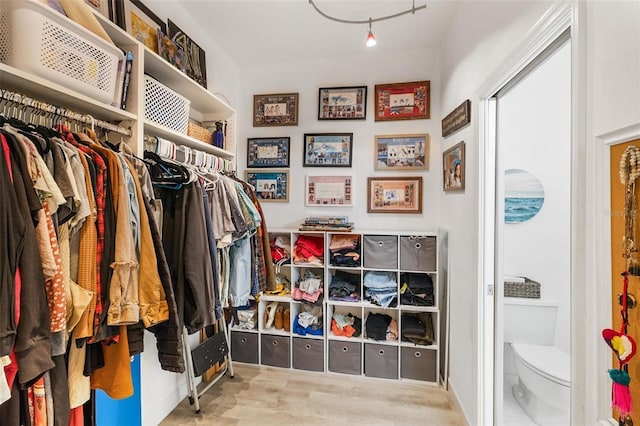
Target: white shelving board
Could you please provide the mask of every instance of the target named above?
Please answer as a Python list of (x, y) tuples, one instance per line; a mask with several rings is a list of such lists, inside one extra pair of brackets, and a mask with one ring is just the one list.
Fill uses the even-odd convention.
[(90, 114), (96, 119), (108, 121), (132, 121), (137, 119), (137, 115), (97, 101), (85, 95), (72, 91), (65, 87), (38, 76), (17, 69), (0, 62), (0, 87), (14, 91), (18, 91), (27, 96), (58, 106), (80, 112)]

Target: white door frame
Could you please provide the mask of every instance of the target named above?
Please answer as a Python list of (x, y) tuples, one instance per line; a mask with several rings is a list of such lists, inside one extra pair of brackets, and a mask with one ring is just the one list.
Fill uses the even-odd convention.
[[(494, 317), (496, 305), (494, 290), (497, 277), (502, 276), (501, 265), (496, 263), (496, 243), (499, 239), (495, 232), (501, 231), (495, 227), (496, 209), (500, 208), (500, 202), (497, 198), (496, 156), (494, 127), (495, 123), (495, 102), (492, 97), (530, 63), (567, 29), (571, 28), (572, 51), (572, 162), (580, 164), (580, 158), (576, 158), (578, 141), (577, 140), (580, 111), (576, 110), (579, 104), (577, 97), (581, 90), (577, 89), (576, 81), (582, 82), (584, 77), (575, 75), (579, 69), (578, 63), (584, 60), (578, 53), (582, 47), (581, 38), (577, 32), (578, 12), (579, 4), (575, 2), (556, 2), (540, 19), (519, 45), (489, 77), (480, 88), (476, 96), (478, 100), (479, 124), (478, 141), (479, 145), (478, 166), (479, 189), (478, 204), (478, 250), (479, 256), (478, 269), (478, 313), (477, 332), (480, 340), (477, 362), (478, 380), (477, 397), (477, 424), (492, 425), (501, 420), (501, 412), (496, 418), (494, 395), (502, 390), (502, 383), (495, 383), (495, 324)], [(575, 230), (578, 223), (576, 206), (577, 192), (582, 189), (572, 185), (572, 251), (571, 286), (573, 295), (576, 278), (574, 275), (576, 234)], [(575, 372), (575, 340), (572, 336), (572, 377), (576, 377)], [(576, 324), (575, 320), (576, 310), (572, 299), (572, 324)], [(579, 424), (580, 417), (571, 416), (573, 424)], [(576, 398), (572, 398), (572, 413), (579, 411), (574, 409)], [(572, 167), (572, 182), (575, 181), (575, 167)], [(501, 397), (497, 404), (501, 408)], [(577, 404), (583, 406), (583, 402)]]

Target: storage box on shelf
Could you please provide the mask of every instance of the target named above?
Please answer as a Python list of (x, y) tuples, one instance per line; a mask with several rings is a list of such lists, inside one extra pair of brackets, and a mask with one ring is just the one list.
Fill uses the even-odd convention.
[[(296, 288), (305, 276), (322, 276), (324, 286), (323, 305), (324, 329), (321, 336), (301, 336), (295, 333), (295, 317), (310, 304), (288, 296), (263, 296), (259, 304), (263, 307), (275, 300), (290, 306), (291, 332), (287, 333), (269, 328), (261, 328), (261, 364), (316, 371), (391, 379), (405, 379), (436, 383), (440, 381), (440, 364), (444, 358), (440, 329), (446, 329), (442, 312), (446, 298), (447, 236), (445, 231), (414, 233), (368, 232), (351, 232), (348, 238), (356, 242), (354, 263), (336, 264), (332, 243), (341, 239), (344, 233), (334, 232), (302, 232), (294, 230), (276, 230), (268, 233), (272, 241), (279, 237), (281, 241), (290, 242), (293, 262), (280, 266), (280, 272), (290, 278), (294, 294), (301, 295), (304, 289)], [(304, 256), (294, 250), (301, 238), (305, 244), (316, 245), (307, 241), (308, 237), (316, 238), (324, 244), (322, 259), (310, 264)], [(387, 286), (390, 299), (366, 299), (368, 273), (379, 288)], [(392, 329), (367, 330), (367, 319), (373, 314), (394, 320)], [(387, 278), (393, 280), (381, 286)], [(389, 302), (384, 308), (379, 302)], [(267, 348), (267, 359), (263, 356)]]
[(118, 63), (123, 58), (123, 54), (119, 49), (47, 6), (35, 1), (26, 1), (6, 1), (2, 3), (0, 22), (0, 61), (20, 70), (42, 77), (106, 104), (112, 103), (116, 84)]
[(186, 134), (189, 121), (190, 103), (188, 99), (172, 90), (168, 87), (145, 74), (144, 78), (145, 84), (145, 119), (147, 120), (174, 130), (180, 133)]

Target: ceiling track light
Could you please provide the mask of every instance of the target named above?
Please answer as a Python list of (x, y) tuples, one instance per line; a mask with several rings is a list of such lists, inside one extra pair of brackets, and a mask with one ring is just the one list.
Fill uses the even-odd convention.
[(415, 0), (413, 0), (412, 8), (404, 11), (393, 14), (375, 18), (370, 18), (363, 20), (350, 20), (333, 17), (320, 10), (313, 0), (308, 1), (319, 14), (327, 19), (342, 23), (351, 24), (369, 24), (369, 29), (366, 41), (366, 46), (370, 47), (375, 46), (377, 42), (372, 32), (372, 23), (375, 22), (386, 20), (402, 16), (408, 14), (415, 14), (415, 12), (426, 8), (426, 4), (416, 7), (415, 4)]

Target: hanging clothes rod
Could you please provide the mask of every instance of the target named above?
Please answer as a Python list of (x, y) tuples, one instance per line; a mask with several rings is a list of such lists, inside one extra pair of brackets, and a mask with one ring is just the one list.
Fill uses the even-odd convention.
[(216, 156), (216, 155), (182, 145), (176, 145), (174, 142), (151, 135), (145, 134), (143, 138), (145, 145), (145, 150), (153, 152), (157, 154), (161, 157), (169, 159), (193, 166), (221, 172), (230, 172), (234, 171), (234, 166), (232, 161)]
[(42, 111), (53, 116), (65, 118), (92, 126), (96, 126), (106, 130), (118, 133), (127, 136), (131, 136), (131, 130), (105, 121), (93, 118), (91, 115), (78, 113), (71, 110), (47, 103), (43, 101), (31, 98), (25, 95), (5, 89), (1, 89), (0, 96), (2, 100), (36, 110)]

